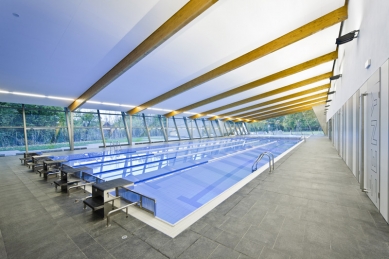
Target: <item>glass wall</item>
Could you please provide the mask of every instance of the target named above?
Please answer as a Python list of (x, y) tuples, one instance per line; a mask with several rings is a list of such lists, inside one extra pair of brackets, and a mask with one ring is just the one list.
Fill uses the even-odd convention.
[(173, 118), (169, 117), (171, 118), (165, 118), (165, 123), (166, 123), (165, 129), (167, 133), (168, 140), (179, 140), (179, 137), (174, 123)]
[(149, 142), (147, 131), (146, 127), (145, 126), (143, 118), (141, 115), (137, 114), (138, 115), (132, 115), (132, 139), (133, 143), (144, 143)]
[(176, 118), (176, 117), (174, 118), (178, 129), (179, 135), (181, 139), (190, 139), (190, 137), (188, 133), (188, 131), (186, 127), (185, 122), (183, 118)]
[(206, 138), (208, 137), (205, 127), (204, 123), (202, 119), (197, 119), (196, 118), (195, 123), (197, 123), (197, 124), (200, 134), (202, 138)]
[(223, 133), (222, 133), (220, 128), (219, 127), (218, 121), (217, 120), (213, 120), (212, 122), (211, 120), (211, 124), (212, 124), (214, 129), (216, 133), (216, 136), (223, 136)]
[(47, 150), (61, 148), (69, 148), (69, 142), (66, 119), (66, 115), (64, 109), (59, 107), (53, 107), (33, 105), (25, 105), (26, 128), (27, 134), (28, 147), (29, 151), (38, 150)]
[(203, 118), (203, 122), (205, 126), (206, 132), (206, 134), (207, 132), (209, 137), (214, 137), (216, 136), (211, 124), (211, 121), (204, 119)]
[(74, 144), (77, 148), (81, 146), (84, 147), (95, 148), (103, 146), (103, 141), (100, 128), (100, 124), (98, 115), (97, 110), (87, 109), (79, 109), (73, 112), (74, 138)]
[(121, 112), (117, 111), (107, 111), (99, 110), (100, 114), (102, 127), (105, 140), (107, 146), (111, 145), (124, 144), (128, 144), (128, 141), (122, 115)]
[(152, 142), (165, 141), (164, 135), (163, 132), (161, 125), (161, 122), (159, 117), (155, 115), (145, 115), (145, 119), (149, 130), (150, 136), (150, 138)]
[(187, 120), (187, 124), (191, 135), (193, 139), (197, 139), (200, 138), (199, 131), (194, 120), (188, 119)]
[[(128, 137), (132, 138), (132, 143), (145, 143), (165, 141), (165, 136), (170, 141), (177, 140), (206, 138), (211, 137), (218, 137), (226, 135), (226, 131), (224, 127), (228, 125), (228, 132), (232, 131), (233, 122), (210, 121), (206, 119), (192, 120), (188, 118), (178, 117), (167, 118), (161, 115), (145, 114), (139, 114), (130, 116), (119, 111), (113, 111), (89, 109), (78, 109), (73, 112), (68, 112), (66, 108), (46, 106), (14, 104), (10, 103), (0, 103), (0, 155), (12, 155), (25, 152), (26, 148), (24, 143), (27, 138), (28, 151), (42, 151), (67, 150), (71, 147), (69, 141), (73, 138), (75, 149), (84, 148), (95, 148), (112, 145), (129, 143)], [(23, 114), (25, 115), (26, 127), (24, 128)], [(69, 136), (68, 129), (70, 128), (73, 135)], [(126, 124), (130, 133), (127, 137)], [(26, 132), (26, 139), (23, 133)]]
[(22, 107), (22, 105), (18, 104), (4, 103), (0, 103), (0, 154), (9, 155), (13, 155), (17, 153), (25, 151), (24, 138)]

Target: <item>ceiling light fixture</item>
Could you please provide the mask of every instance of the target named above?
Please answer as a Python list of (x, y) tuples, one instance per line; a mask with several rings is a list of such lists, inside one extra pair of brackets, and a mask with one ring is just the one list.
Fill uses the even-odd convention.
[(136, 106), (128, 105), (120, 104), (120, 106), (124, 107), (128, 107), (133, 108)]
[(0, 90), (0, 93), (4, 93), (9, 94), (11, 92), (8, 91)]
[(70, 98), (59, 97), (51, 96), (47, 96), (47, 98), (51, 99), (66, 100), (70, 101), (74, 101), (74, 99)]
[(103, 105), (115, 106), (119, 106), (121, 105), (116, 103), (102, 102)]
[(342, 78), (342, 74), (340, 74), (330, 77), (331, 82), (332, 80), (336, 80), (340, 78), (341, 76)]
[(359, 30), (355, 30), (342, 36), (336, 39), (336, 44), (339, 45), (344, 44), (351, 41), (355, 38), (357, 38), (359, 34)]
[(18, 92), (11, 92), (12, 94), (25, 96), (38, 97), (43, 98), (47, 97), (45, 95), (33, 94)]

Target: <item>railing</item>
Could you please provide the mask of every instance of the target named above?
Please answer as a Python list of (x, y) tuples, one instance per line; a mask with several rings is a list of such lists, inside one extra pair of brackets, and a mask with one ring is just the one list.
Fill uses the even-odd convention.
[(69, 197), (70, 195), (70, 189), (78, 188), (83, 187), (84, 189), (84, 194), (86, 191), (86, 187), (88, 186), (92, 186), (93, 183), (100, 183), (105, 182), (105, 180), (82, 171), (78, 171), (80, 172), (73, 173), (71, 174), (73, 177), (81, 179), (83, 182), (83, 183), (72, 186), (69, 186), (67, 192)]
[(133, 203), (137, 203), (139, 207), (151, 213), (155, 216), (156, 214), (156, 200), (131, 190), (125, 187), (121, 187), (120, 189), (119, 187), (119, 196), (124, 199), (128, 201)]
[(270, 152), (262, 152), (255, 161), (252, 167), (252, 172), (256, 171), (257, 170), (257, 166), (259, 162), (265, 155), (268, 156), (269, 160), (269, 172), (275, 171), (274, 170), (274, 155)]
[(110, 223), (110, 216), (115, 213), (119, 211), (123, 211), (121, 210), (126, 209), (126, 218), (128, 218), (128, 207), (138, 204), (138, 202), (135, 202), (131, 203), (116, 209), (111, 211), (107, 214), (107, 226), (108, 228), (111, 224)]
[(117, 150), (121, 150), (121, 145), (120, 141), (112, 141), (112, 143), (111, 141), (109, 145), (110, 149), (110, 153), (112, 151), (112, 147), (114, 152)]

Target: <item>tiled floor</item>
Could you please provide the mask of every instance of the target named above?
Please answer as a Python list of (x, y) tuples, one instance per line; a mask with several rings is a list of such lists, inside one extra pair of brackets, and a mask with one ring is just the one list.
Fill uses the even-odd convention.
[(124, 213), (114, 216), (112, 226), (107, 228), (102, 220), (92, 215), (90, 210), (84, 211), (81, 203), (74, 203), (75, 198), (86, 196), (83, 192), (74, 193), (69, 199), (66, 194), (55, 193), (54, 187), (44, 181), (36, 174), (21, 166), (17, 157), (0, 158), (0, 258), (167, 258), (375, 258), (389, 258), (389, 227), (365, 194), (360, 192), (358, 183), (326, 137), (315, 137), (309, 139), (298, 148), (277, 163), (275, 172), (262, 174), (178, 236), (173, 239), (157, 231), (134, 218), (125, 218)]

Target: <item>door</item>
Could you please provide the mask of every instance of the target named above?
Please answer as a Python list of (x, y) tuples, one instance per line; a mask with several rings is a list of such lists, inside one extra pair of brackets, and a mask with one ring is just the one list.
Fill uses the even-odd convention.
[(367, 112), (365, 122), (365, 128), (367, 131), (365, 142), (366, 144), (366, 160), (367, 164), (366, 169), (366, 176), (367, 182), (365, 186), (367, 190), (369, 197), (375, 205), (379, 208), (379, 172), (380, 168), (379, 164), (379, 160), (380, 128), (380, 82), (376, 80), (372, 80), (376, 78), (373, 76), (368, 82), (368, 94), (366, 97), (366, 110)]

